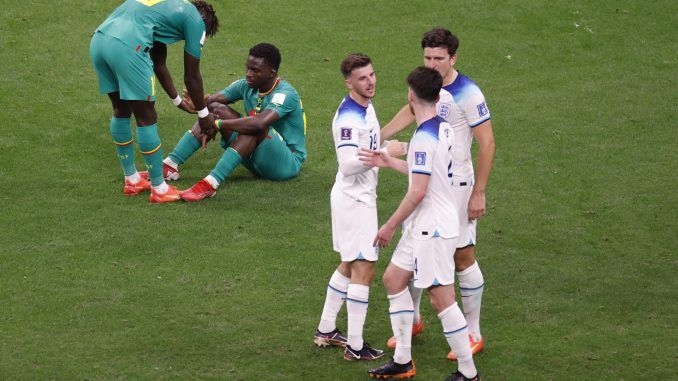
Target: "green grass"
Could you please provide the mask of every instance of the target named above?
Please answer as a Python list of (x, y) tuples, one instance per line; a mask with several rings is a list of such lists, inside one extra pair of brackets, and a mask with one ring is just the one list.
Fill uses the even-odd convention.
[[(678, 379), (676, 264), (678, 133), (675, 90), (678, 85), (678, 5), (673, 1), (431, 1), (427, 2), (213, 1), (224, 29), (206, 45), (202, 68), (207, 91), (216, 91), (242, 75), (248, 47), (263, 40), (277, 44), (284, 54), (281, 72), (300, 92), (309, 118), (309, 159), (300, 177), (285, 184), (256, 180), (241, 167), (215, 197), (197, 204), (149, 205), (145, 197), (123, 198), (121, 175), (107, 128), (110, 108), (107, 98), (99, 95), (88, 55), (90, 33), (119, 2), (108, 0), (95, 2), (21, 2), (4, 4), (0, 20), (0, 179), (0, 380), (45, 380), (209, 379), (220, 380), (361, 380), (371, 364), (346, 363), (337, 351), (316, 349), (310, 341), (321, 312), (326, 283), (338, 260), (331, 247), (329, 195), (336, 169), (330, 129), (332, 116), (345, 91), (337, 65), (348, 52), (361, 51), (372, 56), (379, 80), (375, 103), (382, 125), (405, 103), (405, 74), (422, 62), (419, 42), (422, 32), (439, 25), (452, 29), (461, 39), (458, 68), (481, 85), (493, 115), (498, 150), (488, 193), (489, 214), (480, 222), (478, 253), (486, 280), (482, 324), (488, 347), (475, 360), (485, 380)], [(442, 380), (454, 367), (442, 358), (447, 350), (434, 312), (424, 303), (428, 329), (413, 345), (419, 380)], [(365, 338), (379, 347), (391, 333), (384, 288), (378, 280), (373, 286)], [(193, 121), (161, 94), (157, 103), (161, 136), (167, 153)], [(406, 187), (404, 177), (384, 171), (380, 177), (379, 206), (382, 220), (395, 209)], [(218, 158), (221, 150), (215, 145), (185, 164), (179, 186), (184, 189), (205, 175)], [(178, 84), (181, 80), (181, 46), (172, 46), (168, 62)], [(377, 280), (390, 257), (392, 247), (383, 252)]]

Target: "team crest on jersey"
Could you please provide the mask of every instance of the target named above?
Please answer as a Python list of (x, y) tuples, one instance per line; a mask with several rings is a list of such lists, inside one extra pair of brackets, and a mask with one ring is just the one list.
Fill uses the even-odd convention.
[(440, 105), (439, 116), (445, 119), (449, 116), (450, 112), (450, 105), (448, 104), (443, 103), (441, 104)]
[(421, 166), (426, 164), (426, 152), (415, 152), (415, 165)]
[(477, 105), (478, 112), (481, 117), (486, 115), (490, 112), (489, 111), (486, 105), (486, 102), (480, 103), (482, 104)]
[(350, 128), (341, 128), (341, 140), (351, 140), (352, 136), (352, 133)]

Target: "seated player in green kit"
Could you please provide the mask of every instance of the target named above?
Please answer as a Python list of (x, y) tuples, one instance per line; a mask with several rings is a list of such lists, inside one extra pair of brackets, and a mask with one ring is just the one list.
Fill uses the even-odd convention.
[[(209, 175), (181, 194), (182, 198), (187, 201), (198, 201), (214, 195), (218, 186), (225, 181), (238, 164), (242, 164), (255, 175), (266, 179), (279, 181), (291, 179), (298, 175), (306, 158), (306, 120), (301, 100), (296, 90), (287, 82), (278, 76), (278, 71), (281, 60), (280, 52), (273, 44), (261, 43), (250, 49), (246, 65), (246, 77), (236, 81), (218, 93), (207, 95), (204, 99), (210, 111), (220, 117), (214, 122), (221, 134), (221, 144), (225, 151), (221, 158)], [(200, 131), (200, 126), (196, 124), (181, 139), (171, 154), (164, 160), (163, 171), (166, 179), (175, 180), (179, 178), (178, 166), (182, 164), (195, 152), (199, 149), (204, 137)], [(243, 100), (246, 116), (242, 117), (227, 104)]]
[[(177, 107), (189, 112), (197, 113), (199, 117), (198, 124), (204, 133), (212, 136), (216, 134), (212, 116), (205, 106), (203, 99), (203, 87), (199, 67), (200, 59), (205, 38), (215, 34), (219, 26), (218, 20), (212, 7), (203, 1), (169, 0), (127, 0), (114, 11), (94, 32), (90, 47), (91, 60), (99, 81), (100, 92), (109, 95), (113, 110), (110, 129), (125, 177), (124, 195), (136, 195), (146, 190), (151, 190), (150, 201), (154, 203), (172, 202), (180, 199), (179, 191), (174, 187), (167, 186), (163, 178), (161, 144), (157, 129), (157, 117), (155, 109), (156, 78)], [(184, 40), (184, 80), (190, 96), (199, 100), (190, 106), (178, 94), (166, 65), (167, 45)], [(136, 119), (138, 144), (149, 170), (148, 174), (137, 172), (134, 155), (133, 135), (130, 124), (132, 113)], [(146, 177), (150, 174), (150, 182)]]

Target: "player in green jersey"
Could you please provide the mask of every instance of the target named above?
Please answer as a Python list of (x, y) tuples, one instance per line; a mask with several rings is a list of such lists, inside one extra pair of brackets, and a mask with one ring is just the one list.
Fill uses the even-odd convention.
[[(280, 52), (273, 44), (261, 43), (250, 49), (246, 65), (246, 77), (234, 82), (220, 92), (206, 96), (205, 100), (211, 112), (215, 113), (219, 118), (215, 123), (221, 134), (221, 144), (225, 151), (221, 158), (209, 175), (181, 195), (185, 201), (197, 201), (214, 195), (218, 186), (223, 182), (240, 163), (257, 176), (271, 180), (287, 180), (297, 176), (306, 158), (306, 120), (301, 100), (296, 90), (287, 82), (278, 76), (278, 71), (281, 60)], [(165, 179), (179, 179), (178, 167), (200, 148), (200, 142), (204, 139), (197, 125), (183, 136), (173, 151), (164, 161)], [(227, 104), (243, 100), (246, 116), (242, 117)]]
[[(156, 88), (156, 78), (176, 106), (187, 112), (198, 112), (200, 128), (207, 137), (216, 135), (213, 117), (208, 111), (203, 100), (203, 86), (199, 68), (202, 47), (207, 36), (212, 36), (218, 31), (219, 23), (212, 7), (203, 1), (171, 0), (127, 0), (114, 11), (94, 32), (90, 47), (91, 60), (99, 80), (100, 93), (108, 94), (113, 108), (110, 130), (125, 177), (124, 195), (135, 195), (151, 188), (150, 201), (156, 203), (176, 201), (180, 198), (178, 189), (166, 185), (162, 175), (162, 151), (156, 123), (157, 115), (154, 107)], [(198, 101), (190, 107), (178, 94), (166, 65), (167, 45), (185, 40), (184, 51), (184, 80), (191, 98)], [(132, 113), (136, 119), (138, 144), (149, 171), (150, 181), (137, 172), (134, 157), (133, 136), (130, 124)]]

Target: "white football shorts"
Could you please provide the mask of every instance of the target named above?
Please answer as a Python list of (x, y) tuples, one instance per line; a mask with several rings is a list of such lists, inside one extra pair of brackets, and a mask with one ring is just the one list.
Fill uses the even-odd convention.
[(415, 239), (407, 230), (403, 234), (391, 258), (391, 263), (404, 270), (413, 272), (414, 286), (418, 288), (427, 288), (438, 285), (449, 285), (454, 284), (455, 267), (454, 256), (450, 254), (456, 250), (457, 244), (457, 238), (448, 239), (440, 237), (434, 237), (423, 239)]
[(473, 178), (467, 179), (458, 179), (455, 177), (452, 182), (452, 187), (459, 218), (459, 235), (457, 243), (457, 248), (462, 248), (467, 246), (476, 244), (476, 219), (470, 220), (468, 218), (468, 205), (473, 187)]
[(351, 262), (360, 259), (375, 262), (378, 258), (378, 248), (373, 247), (373, 242), (376, 236), (378, 229), (378, 219), (376, 206), (372, 206), (353, 198), (338, 190), (333, 189), (331, 193), (331, 204), (332, 234), (334, 250), (340, 254), (342, 262)]

